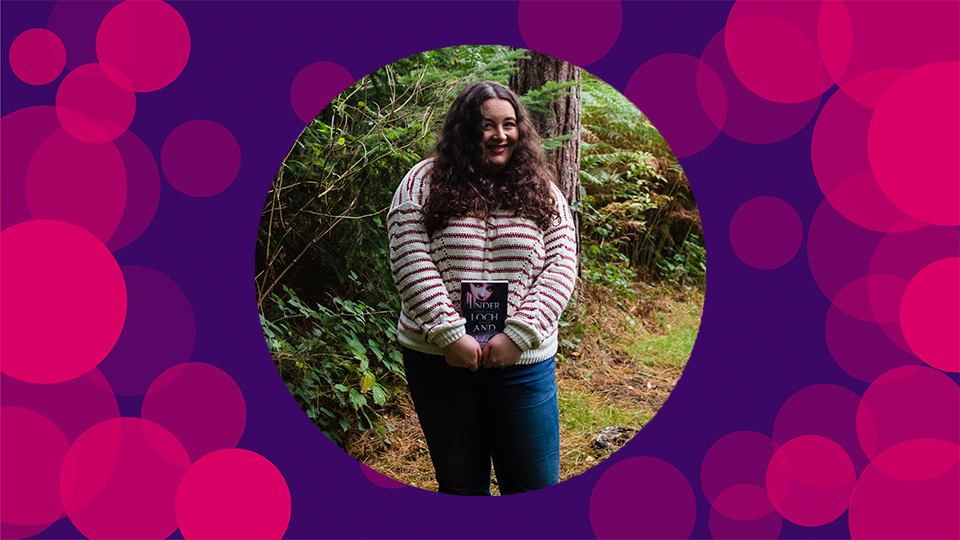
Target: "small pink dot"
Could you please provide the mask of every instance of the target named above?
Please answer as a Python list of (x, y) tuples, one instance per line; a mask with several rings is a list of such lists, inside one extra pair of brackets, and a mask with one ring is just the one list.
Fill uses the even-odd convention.
[[(220, 193), (234, 181), (240, 169), (241, 155), (239, 144), (233, 134), (221, 124), (207, 120), (193, 120), (180, 125), (169, 134), (163, 144), (161, 151), (161, 168), (168, 182), (179, 191), (192, 197), (206, 197)], [(217, 155), (217, 160), (209, 159), (209, 155)]]
[(779, 268), (792, 260), (799, 250), (804, 235), (800, 219), (793, 207), (781, 199), (769, 196), (760, 196), (749, 200), (739, 207), (732, 218), (729, 232), (731, 245), (739, 258), (749, 266), (763, 270)]
[(303, 68), (297, 75), (292, 83), (290, 96), (293, 108), (298, 117), (305, 123), (311, 122), (330, 101), (355, 82), (353, 78), (347, 70), (338, 64), (324, 61), (313, 63)]
[(95, 144), (111, 141), (121, 135), (131, 125), (136, 109), (136, 93), (115, 82), (123, 77), (114, 67), (103, 64), (85, 64), (73, 70), (61, 81), (56, 98), (57, 114), (63, 126), (71, 135), (84, 142)]
[[(518, 10), (518, 25), (524, 41), (529, 49), (546, 54), (583, 67), (597, 61), (611, 50), (620, 34), (623, 16), (621, 3), (617, 0), (583, 1), (570, 0), (552, 1), (541, 1), (521, 0)], [(576, 20), (578, 39), (571, 39), (563, 33), (557, 31), (557, 27), (564, 27)]]
[(901, 326), (905, 338), (910, 347), (918, 357), (928, 364), (938, 369), (951, 372), (960, 372), (960, 258), (953, 257), (934, 262), (922, 269), (910, 282), (904, 291), (900, 311)]
[(11, 69), (17, 77), (28, 84), (35, 85), (45, 85), (56, 79), (64, 69), (66, 58), (66, 52), (63, 44), (57, 35), (45, 29), (39, 28), (34, 28), (25, 31), (18, 36), (11, 45), (9, 55)]

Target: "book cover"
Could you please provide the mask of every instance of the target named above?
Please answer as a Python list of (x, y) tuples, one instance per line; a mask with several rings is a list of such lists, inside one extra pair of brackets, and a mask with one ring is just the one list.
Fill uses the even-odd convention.
[(475, 338), (481, 347), (484, 347), (491, 337), (504, 331), (507, 314), (507, 299), (509, 282), (505, 281), (485, 281), (463, 280), (461, 284), (461, 308), (462, 314), (466, 320), (466, 332)]

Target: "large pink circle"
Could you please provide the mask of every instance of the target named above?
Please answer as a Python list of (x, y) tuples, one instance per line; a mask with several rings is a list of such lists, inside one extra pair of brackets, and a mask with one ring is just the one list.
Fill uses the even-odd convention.
[(33, 218), (27, 205), (26, 192), (27, 171), (33, 156), (42, 143), (52, 134), (61, 128), (54, 106), (36, 106), (17, 110), (0, 118), (0, 179), (0, 229), (5, 229), (13, 225)]
[[(910, 216), (929, 223), (943, 225), (960, 225), (960, 104), (960, 62), (940, 62), (917, 68), (896, 81), (881, 98), (871, 120), (867, 141), (868, 152), (873, 172), (880, 187), (893, 203)], [(904, 170), (901, 154), (904, 134), (909, 134), (913, 146), (923, 149), (924, 167), (913, 172)]]
[[(55, 383), (70, 380), (91, 370), (106, 356), (119, 337), (126, 315), (126, 293), (122, 274), (116, 261), (104, 245), (89, 233), (71, 224), (48, 220), (35, 220), (16, 225), (0, 232), (0, 266), (3, 276), (0, 287), (0, 322), (4, 336), (17, 336), (17, 339), (3, 339), (0, 346), (3, 373), (24, 381), (36, 383)], [(38, 322), (49, 320), (51, 306), (55, 306), (59, 317), (71, 323), (58, 326), (56, 333)]]
[(712, 445), (703, 458), (700, 477), (701, 487), (708, 501), (712, 503), (725, 490), (735, 485), (750, 484), (762, 487), (765, 485), (765, 477), (767, 464), (779, 447), (771, 438), (761, 433), (750, 431), (738, 431), (723, 436)]
[(62, 517), (63, 509), (59, 494), (60, 467), (70, 445), (63, 434), (48, 418), (34, 411), (19, 407), (0, 407), (0, 437), (5, 443), (0, 458), (0, 472), (4, 481), (0, 484), (0, 506), (3, 512), (2, 520), (6, 523), (21, 525), (40, 525), (50, 523)]
[(805, 435), (787, 441), (777, 452), (768, 465), (766, 476), (767, 491), (773, 504), (784, 518), (803, 526), (814, 527), (832, 522), (846, 512), (856, 479), (856, 473), (850, 458), (842, 448), (832, 440), (816, 435)]
[(729, 231), (729, 238), (734, 251), (743, 262), (752, 267), (763, 270), (779, 268), (792, 260), (799, 250), (803, 236), (803, 228), (799, 217), (791, 205), (779, 198), (768, 196), (760, 196), (749, 200), (740, 206), (732, 218)]
[(905, 338), (910, 347), (918, 357), (928, 364), (938, 369), (951, 372), (960, 372), (960, 258), (955, 257), (937, 261), (925, 267), (911, 280), (903, 294), (900, 310), (901, 327)]
[[(673, 465), (654, 457), (634, 457), (620, 461), (604, 472), (593, 488), (589, 504), (589, 518), (594, 533), (599, 540), (626, 538), (637, 539), (687, 539), (692, 532), (696, 518), (696, 502), (692, 488), (686, 478)], [(630, 519), (629, 516), (636, 516), (637, 508), (644, 508), (644, 519)], [(648, 488), (657, 485), (657, 490)]]
[(123, 76), (110, 72), (111, 79), (128, 90), (139, 92), (151, 92), (167, 86), (177, 78), (185, 67), (190, 53), (190, 38), (187, 26), (180, 14), (167, 3), (155, 0), (128, 0), (114, 7), (104, 18), (100, 25), (96, 38), (97, 56), (100, 62), (115, 67)]
[[(239, 144), (231, 132), (219, 123), (207, 120), (194, 120), (182, 124), (173, 130), (164, 141), (161, 151), (161, 167), (168, 182), (179, 191), (187, 195), (198, 197), (212, 196), (226, 189), (235, 179), (240, 169), (241, 155)], [(209, 159), (209, 155), (216, 155), (218, 159)]]
[(270, 539), (282, 537), (289, 523), (291, 512), (291, 496), (285, 479), (273, 463), (257, 453), (242, 449), (223, 449), (208, 454), (193, 464), (184, 476), (176, 493), (176, 518), (185, 539)]
[[(582, 0), (542, 1), (520, 0), (517, 17), (520, 31), (527, 48), (555, 57), (582, 67), (597, 61), (610, 51), (620, 34), (623, 16), (621, 2), (616, 0), (586, 1)], [(565, 27), (574, 22), (577, 28), (577, 39), (570, 39), (569, 35), (557, 31), (557, 28)]]
[(60, 476), (60, 493), (70, 520), (83, 535), (92, 538), (166, 538), (178, 528), (173, 503), (182, 477), (190, 465), (189, 458), (177, 439), (161, 426), (139, 418), (124, 417), (96, 424), (77, 439), (68, 452)]
[(305, 123), (310, 123), (330, 101), (355, 82), (351, 74), (344, 68), (337, 63), (323, 61), (313, 63), (303, 68), (296, 76), (291, 86), (290, 97), (293, 108), (298, 117)]
[(116, 83), (124, 77), (111, 66), (103, 64), (85, 64), (73, 70), (61, 81), (56, 98), (57, 114), (63, 126), (71, 135), (84, 142), (96, 144), (113, 140), (122, 134), (132, 122), (136, 108), (136, 97), (134, 92)]
[(66, 51), (63, 44), (57, 35), (48, 30), (40, 28), (34, 28), (22, 32), (11, 44), (9, 53), (10, 67), (17, 77), (28, 84), (35, 85), (45, 85), (56, 79), (64, 69), (66, 58)]

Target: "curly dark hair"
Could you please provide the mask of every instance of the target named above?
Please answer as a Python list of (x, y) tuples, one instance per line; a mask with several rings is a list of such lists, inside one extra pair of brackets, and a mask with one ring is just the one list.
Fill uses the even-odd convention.
[[(510, 89), (494, 81), (484, 81), (468, 85), (457, 96), (448, 112), (435, 149), (435, 159), (430, 179), (430, 191), (423, 210), (425, 227), (430, 235), (446, 226), (451, 218), (473, 216), (485, 219), (493, 209), (509, 210), (532, 221), (545, 231), (559, 215), (550, 186), (554, 175), (549, 167), (536, 130), (522, 104)], [(482, 153), (483, 119), (481, 104), (490, 99), (504, 99), (512, 105), (516, 114), (518, 137), (513, 153), (504, 169), (494, 174), (488, 170)]]

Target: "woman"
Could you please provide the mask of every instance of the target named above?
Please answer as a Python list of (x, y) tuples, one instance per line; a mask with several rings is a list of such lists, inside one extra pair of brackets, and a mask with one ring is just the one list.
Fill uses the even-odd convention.
[[(436, 156), (417, 164), (402, 180), (391, 205), (388, 220), (392, 272), (403, 304), (398, 328), (408, 383), (436, 472), (440, 493), (489, 496), (491, 458), (502, 495), (536, 489), (559, 482), (559, 423), (554, 367), (558, 320), (573, 290), (576, 271), (574, 230), (566, 200), (553, 183), (535, 130), (515, 94), (501, 84), (487, 81), (468, 85), (452, 103), (436, 146)], [(509, 281), (507, 318), (504, 333), (496, 334), (483, 349), (467, 332), (460, 312), (461, 280)]]

